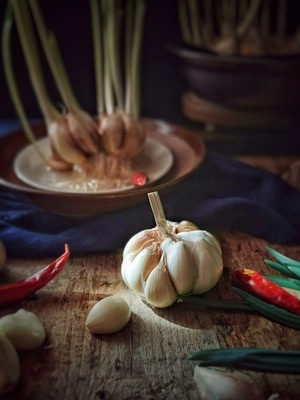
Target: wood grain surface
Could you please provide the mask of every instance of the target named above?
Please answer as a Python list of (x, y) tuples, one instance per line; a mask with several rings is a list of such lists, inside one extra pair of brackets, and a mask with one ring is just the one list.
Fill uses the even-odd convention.
[[(21, 308), (36, 313), (44, 325), (47, 333), (46, 342), (37, 350), (20, 353), (21, 375), (19, 383), (14, 391), (0, 398), (6, 400), (89, 400), (108, 399), (113, 400), (156, 399), (165, 400), (170, 399), (191, 400), (199, 398), (193, 379), (194, 362), (186, 360), (189, 353), (202, 349), (223, 347), (252, 346), (273, 349), (300, 349), (300, 332), (273, 322), (253, 312), (231, 312), (199, 307), (195, 304), (177, 303), (167, 309), (155, 309), (144, 303), (124, 285), (119, 271), (123, 252), (119, 249), (112, 253), (92, 254), (82, 257), (71, 257), (66, 267), (57, 277), (30, 299), (0, 310), (1, 316)], [(267, 253), (264, 247), (268, 244), (292, 257), (300, 260), (300, 246), (281, 246), (241, 233), (224, 234), (219, 238), (222, 247), (225, 268), (221, 279), (215, 288), (205, 295), (210, 298), (238, 300), (230, 287), (229, 276), (231, 270), (246, 267), (266, 272), (271, 270), (264, 263)], [(90, 309), (100, 298), (117, 293), (129, 302), (132, 312), (131, 320), (123, 330), (111, 335), (92, 335), (85, 329), (85, 320)], [(278, 392), (279, 400), (295, 400), (300, 398), (300, 376), (294, 375), (258, 373), (246, 371), (262, 389), (266, 397)], [(29, 275), (52, 261), (48, 259), (32, 260), (9, 259), (5, 268), (0, 274), (0, 283), (10, 282)]]
[[(47, 332), (46, 342), (37, 350), (20, 353), (21, 363), (21, 377), (18, 387), (12, 393), (5, 395), (3, 399), (57, 400), (68, 399), (197, 399), (198, 395), (193, 380), (193, 369), (196, 363), (186, 360), (187, 355), (196, 350), (219, 347), (254, 346), (275, 349), (300, 349), (300, 332), (272, 322), (254, 313), (227, 312), (199, 307), (194, 304), (178, 303), (166, 309), (154, 309), (144, 303), (124, 286), (120, 273), (121, 250), (110, 254), (102, 254), (71, 258), (68, 264), (59, 276), (42, 289), (32, 298), (1, 310), (1, 316), (21, 307), (36, 313), (44, 324)], [(225, 268), (224, 273), (219, 283), (206, 297), (222, 299), (237, 299), (230, 288), (228, 276), (232, 269), (248, 267), (264, 271), (268, 270), (263, 261), (266, 256), (265, 241), (240, 233), (221, 237)], [(120, 332), (110, 335), (91, 335), (86, 329), (84, 323), (90, 308), (100, 299), (111, 294), (118, 294), (128, 301), (132, 310), (132, 317), (128, 325)], [(279, 392), (281, 399), (296, 399), (300, 392), (300, 378), (293, 375), (246, 372), (262, 387), (266, 396)], [(47, 264), (49, 260), (26, 260), (10, 259), (1, 275), (8, 281), (13, 281)], [(281, 247), (277, 245), (277, 250), (286, 251), (290, 256), (300, 259), (300, 246)]]

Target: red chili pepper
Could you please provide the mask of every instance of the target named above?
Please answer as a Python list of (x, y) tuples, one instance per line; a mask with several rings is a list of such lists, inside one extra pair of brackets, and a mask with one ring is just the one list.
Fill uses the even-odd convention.
[(300, 315), (300, 300), (295, 296), (291, 294), (285, 290), (279, 285), (273, 282), (258, 272), (248, 269), (243, 269), (232, 272), (231, 277), (232, 280), (235, 285), (244, 290), (258, 296), (267, 301), (275, 305), (285, 309), (293, 313)]
[(27, 297), (46, 285), (50, 281), (63, 269), (69, 259), (70, 253), (69, 245), (65, 244), (65, 252), (58, 258), (53, 262), (41, 270), (37, 272), (25, 279), (17, 282), (0, 287), (0, 306), (7, 305), (14, 302), (19, 301)]
[(136, 186), (140, 187), (144, 186), (147, 182), (148, 179), (146, 174), (142, 172), (136, 172), (132, 174), (131, 179), (131, 183), (135, 185)]

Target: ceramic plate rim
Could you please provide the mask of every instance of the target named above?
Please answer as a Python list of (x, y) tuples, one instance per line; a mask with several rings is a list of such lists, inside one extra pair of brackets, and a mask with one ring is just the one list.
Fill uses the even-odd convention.
[[(135, 189), (136, 185), (130, 184), (123, 188), (90, 190), (91, 191), (78, 190), (74, 189), (66, 190), (50, 186), (39, 181), (35, 181), (31, 177), (31, 171), (23, 173), (22, 169), (27, 160), (30, 156), (34, 158), (33, 162), (36, 163), (36, 168), (42, 167), (46, 169), (45, 163), (37, 153), (33, 144), (28, 144), (17, 152), (13, 162), (13, 169), (18, 179), (31, 188), (41, 190), (47, 192), (52, 192), (62, 194), (85, 195), (89, 195), (93, 194), (98, 195), (107, 195), (121, 193)], [(150, 177), (146, 185), (151, 185), (160, 179), (169, 172), (172, 167), (174, 160), (173, 152), (164, 144), (150, 137), (146, 137), (146, 147), (154, 146), (156, 151), (162, 151), (164, 156), (163, 161), (163, 169), (161, 165), (159, 172), (155, 166), (150, 166)], [(43, 152), (46, 152), (49, 145), (49, 137), (44, 137), (37, 140), (37, 143)], [(47, 170), (46, 175), (60, 176), (56, 173), (50, 170)], [(155, 161), (155, 154), (151, 154), (152, 162)], [(66, 172), (63, 176), (68, 176)]]

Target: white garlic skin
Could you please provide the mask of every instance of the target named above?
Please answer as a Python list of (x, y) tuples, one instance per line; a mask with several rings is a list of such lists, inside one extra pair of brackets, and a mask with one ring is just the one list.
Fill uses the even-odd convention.
[(122, 298), (118, 296), (114, 295), (102, 299), (93, 306), (89, 313), (85, 322), (86, 326), (91, 333), (98, 334), (107, 334), (114, 333), (120, 330), (126, 326), (129, 321), (131, 317), (131, 310), (127, 302)]
[(238, 371), (233, 371), (233, 372), (217, 370), (213, 368), (203, 367), (196, 365), (194, 372), (194, 378), (201, 400), (247, 400), (251, 399), (260, 400), (266, 399), (262, 392), (252, 378), (245, 374)]
[(167, 221), (169, 236), (163, 236), (157, 227), (139, 232), (129, 239), (123, 250), (123, 259), (121, 267), (121, 272), (124, 282), (143, 299), (156, 307), (167, 307), (173, 304), (179, 295), (193, 294), (201, 294), (206, 292), (216, 285), (223, 271), (222, 250), (216, 238), (207, 231), (199, 230), (196, 225), (187, 221), (175, 222)]
[(19, 309), (17, 312), (5, 316), (0, 319), (0, 331), (4, 333), (12, 343), (16, 349), (21, 351), (28, 350), (32, 350), (40, 346), (44, 342), (46, 335), (45, 330), (41, 322), (35, 314), (31, 312), (27, 311), (23, 309)]
[(17, 384), (19, 380), (20, 374), (20, 364), (19, 357), (11, 341), (7, 338), (5, 334), (0, 333), (0, 394), (9, 392), (14, 389)]

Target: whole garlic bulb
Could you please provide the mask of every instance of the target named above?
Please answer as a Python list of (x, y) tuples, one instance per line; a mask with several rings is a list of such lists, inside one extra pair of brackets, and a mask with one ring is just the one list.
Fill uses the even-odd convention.
[(201, 294), (211, 289), (218, 282), (223, 270), (222, 250), (216, 238), (207, 231), (199, 230), (197, 226), (188, 221), (176, 222), (167, 221), (157, 192), (148, 193), (149, 199), (157, 226), (151, 229), (144, 230), (134, 235), (127, 243), (123, 251), (123, 259), (121, 267), (121, 272), (124, 282), (144, 299), (155, 307), (167, 307), (174, 303), (179, 295), (193, 294)]

